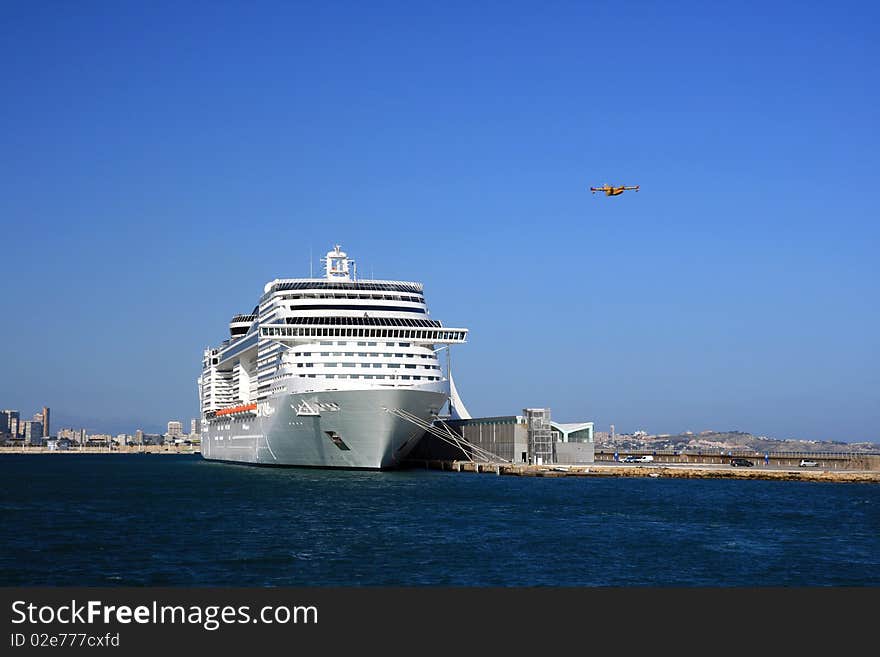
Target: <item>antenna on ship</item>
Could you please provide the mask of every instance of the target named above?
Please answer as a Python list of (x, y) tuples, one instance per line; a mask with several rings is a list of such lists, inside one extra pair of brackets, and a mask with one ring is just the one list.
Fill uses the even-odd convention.
[(313, 278), (313, 264), (312, 247), (310, 243), (309, 252), (309, 278)]

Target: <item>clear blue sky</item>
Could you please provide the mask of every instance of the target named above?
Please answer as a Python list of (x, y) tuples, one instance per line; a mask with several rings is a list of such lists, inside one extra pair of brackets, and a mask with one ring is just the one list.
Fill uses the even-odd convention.
[[(0, 406), (31, 414), (48, 403), (55, 427), (82, 424), (93, 431), (163, 431), (166, 420), (195, 418), (201, 349), (224, 339), (230, 315), (251, 310), (268, 279), (307, 275), (310, 247), (316, 257), (337, 242), (359, 261), (361, 275), (423, 281), (434, 318), (471, 329), (470, 341), (453, 354), (457, 383), (473, 415), (515, 414), (526, 406), (548, 406), (559, 421), (594, 420), (598, 431), (738, 429), (779, 437), (880, 441), (880, 311), (878, 307), (878, 223), (880, 16), (876, 3), (817, 3), (492, 2), (486, 3), (5, 2), (0, 9), (0, 246), (0, 346)], [(642, 185), (641, 191), (614, 198), (591, 196), (587, 187), (607, 182)]]

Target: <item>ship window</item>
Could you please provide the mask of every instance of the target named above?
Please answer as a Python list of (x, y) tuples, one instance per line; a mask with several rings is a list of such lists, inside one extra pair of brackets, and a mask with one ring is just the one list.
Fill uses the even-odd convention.
[(332, 342), (330, 341), (322, 341), (321, 340), (320, 345), (332, 345)]
[(391, 368), (400, 368), (400, 365), (398, 364), (388, 364), (388, 367)]
[(366, 346), (366, 342), (359, 341), (357, 344), (359, 346)]
[(402, 347), (409, 347), (412, 345), (409, 343), (399, 343), (399, 346)]
[(305, 367), (313, 367), (313, 363), (306, 363)]
[(329, 356), (330, 354), (330, 352), (322, 352), (321, 351), (320, 356)]
[(348, 368), (353, 368), (357, 365), (354, 363), (343, 363), (342, 366)]
[(329, 374), (324, 377), (328, 379), (332, 379), (336, 378), (336, 376), (335, 374)]
[(421, 380), (422, 377), (420, 376), (413, 376), (413, 379), (416, 380)]
[(382, 364), (380, 363), (374, 363), (373, 366), (375, 368), (381, 368), (382, 366)]
[(372, 366), (368, 363), (362, 363), (359, 365), (363, 368), (369, 368)]
[(339, 341), (338, 340), (337, 345), (345, 346), (348, 343), (344, 341)]
[(368, 341), (367, 346), (377, 346), (377, 343), (375, 342), (369, 342)]
[(372, 375), (363, 375), (363, 378), (366, 379), (372, 379), (375, 377)]
[(405, 380), (409, 380), (410, 378), (411, 377), (407, 375), (403, 375), (401, 378)]
[(406, 363), (405, 368), (411, 369), (415, 369), (416, 367), (416, 365), (414, 364), (407, 364)]

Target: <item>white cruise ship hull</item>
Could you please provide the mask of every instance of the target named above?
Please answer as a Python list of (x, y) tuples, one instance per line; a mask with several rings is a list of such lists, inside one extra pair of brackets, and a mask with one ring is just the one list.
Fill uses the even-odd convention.
[(432, 386), (319, 391), (278, 395), (258, 403), (256, 413), (208, 420), (202, 434), (201, 452), (204, 459), (259, 465), (292, 466), (361, 469), (385, 469), (397, 467), (415, 446), (424, 433), (423, 429), (384, 410), (388, 408), (401, 409), (429, 422), (447, 400), (448, 392), (438, 385)]

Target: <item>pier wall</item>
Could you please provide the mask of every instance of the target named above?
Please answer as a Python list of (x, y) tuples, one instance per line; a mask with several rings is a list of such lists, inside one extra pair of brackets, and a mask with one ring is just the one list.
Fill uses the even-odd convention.
[(880, 483), (880, 471), (856, 470), (831, 470), (807, 468), (775, 469), (736, 468), (694, 464), (690, 465), (624, 465), (616, 463), (585, 465), (536, 465), (501, 463), (486, 463), (463, 461), (427, 460), (421, 461), (409, 460), (406, 465), (410, 467), (454, 472), (529, 477), (621, 477), (743, 479), (762, 480), (827, 482), (846, 483)]
[[(768, 453), (766, 464), (763, 453), (757, 453), (753, 451), (733, 450), (731, 454), (713, 453), (666, 453), (659, 451), (626, 450), (617, 452), (619, 460), (628, 455), (652, 455), (655, 463), (695, 464), (720, 465), (728, 464), (731, 458), (738, 457), (746, 458), (753, 462), (756, 468), (767, 467), (771, 468), (788, 467), (798, 467), (802, 459), (816, 460), (819, 464), (818, 470), (857, 470), (880, 471), (880, 454), (809, 452)], [(595, 452), (595, 463), (613, 462), (615, 452), (602, 449)]]
[(114, 447), (110, 450), (106, 447), (73, 447), (69, 449), (50, 449), (45, 446), (0, 446), (0, 454), (57, 454), (61, 455), (68, 454), (189, 454), (196, 454), (200, 453), (199, 445), (133, 445), (122, 447)]

